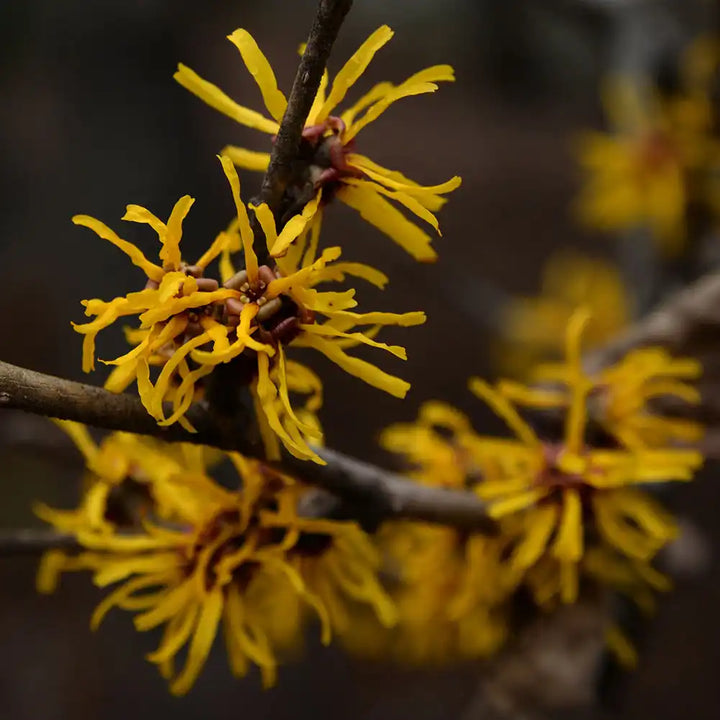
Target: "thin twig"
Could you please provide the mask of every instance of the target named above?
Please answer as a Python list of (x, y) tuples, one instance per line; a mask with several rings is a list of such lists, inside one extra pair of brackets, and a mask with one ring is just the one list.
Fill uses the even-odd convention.
[(5, 529), (0, 532), (0, 557), (23, 555), (37, 555), (51, 549), (76, 550), (79, 546), (74, 535), (59, 533), (53, 530), (31, 528), (29, 529)]
[[(249, 457), (265, 459), (262, 445), (249, 439), (237, 421), (213, 414), (201, 402), (193, 405), (186, 416), (198, 431), (192, 434), (179, 426), (161, 427), (149, 416), (138, 397), (127, 394), (113, 394), (101, 388), (63, 379), (0, 362), (0, 408), (18, 409), (49, 417), (73, 420), (101, 428), (155, 436), (167, 441), (180, 441), (206, 445), (239, 452)], [(371, 509), (377, 518), (403, 518), (434, 522), (480, 531), (491, 531), (494, 523), (486, 516), (484, 504), (473, 493), (425, 487), (407, 479), (327, 448), (316, 448), (317, 453), (327, 461), (325, 466), (287, 456), (278, 464), (280, 468), (302, 481), (325, 489), (351, 503), (358, 503), (364, 513)]]

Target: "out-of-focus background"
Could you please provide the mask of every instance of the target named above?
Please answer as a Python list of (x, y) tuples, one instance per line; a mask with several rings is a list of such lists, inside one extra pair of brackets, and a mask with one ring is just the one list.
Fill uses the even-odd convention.
[[(447, 62), (456, 67), (457, 83), (399, 103), (361, 136), (361, 152), (424, 183), (435, 184), (459, 173), (464, 181), (442, 214), (438, 264), (421, 266), (343, 207), (333, 208), (325, 232), (341, 236), (348, 257), (380, 265), (392, 279), (387, 291), (362, 293), (364, 305), (397, 311), (425, 309), (430, 319), (425, 327), (388, 333), (389, 340), (407, 345), (409, 362), (378, 360), (414, 384), (405, 403), (373, 390), (312, 357), (326, 384), (325, 424), (330, 445), (375, 462), (391, 462), (377, 447), (377, 431), (394, 420), (411, 419), (423, 399), (442, 398), (469, 412), (479, 430), (490, 419), (465, 389), (469, 375), (491, 373), (500, 305), (506, 295), (538, 293), (540, 268), (555, 248), (567, 247), (612, 257), (612, 242), (577, 227), (569, 208), (579, 180), (571, 148), (578, 130), (602, 125), (597, 89), (601, 74), (611, 68), (638, 66), (653, 54), (675, 50), (702, 27), (711, 3), (591, 0), (357, 0), (330, 59), (334, 71), (379, 24), (388, 23), (397, 34), (374, 62), (357, 92), (381, 79), (399, 81), (424, 66)], [(80, 380), (80, 340), (68, 323), (83, 319), (79, 299), (121, 294), (140, 280), (125, 256), (69, 220), (74, 213), (88, 213), (119, 229), (126, 204), (134, 201), (164, 216), (185, 192), (198, 199), (185, 225), (184, 255), (197, 256), (232, 214), (231, 198), (215, 155), (228, 142), (260, 150), (265, 139), (209, 109), (171, 80), (180, 60), (248, 106), (260, 108), (260, 96), (226, 35), (241, 26), (250, 30), (273, 64), (282, 87), (287, 91), (314, 12), (314, 0), (206, 0), (200, 3), (189, 0), (9, 0), (0, 5), (0, 359)], [(262, 692), (256, 672), (240, 683), (232, 680), (219, 646), (189, 697), (174, 700), (153, 667), (142, 659), (158, 638), (136, 633), (128, 616), (113, 612), (97, 634), (88, 629), (89, 614), (100, 596), (85, 577), (67, 577), (55, 597), (34, 594), (35, 557), (0, 557), (0, 712), (6, 720), (121, 718), (338, 718), (439, 720), (464, 717), (478, 686), (479, 664), (415, 671), (357, 661), (310, 638), (305, 655), (281, 669), (278, 688)], [(700, 573), (680, 577), (646, 634), (639, 671), (623, 679), (604, 712), (619, 718), (715, 718), (720, 716), (720, 687), (715, 679), (720, 660), (720, 569), (712, 563)], [(31, 525), (33, 500), (69, 505), (77, 491), (81, 462), (64, 437), (47, 421), (14, 413), (0, 414), (0, 524), (8, 528)], [(713, 548), (720, 542), (712, 475), (673, 496), (674, 510), (691, 520)], [(120, 333), (108, 332), (99, 345), (101, 358), (122, 350)], [(152, 247), (153, 237), (131, 226), (126, 236)], [(243, 176), (245, 198), (258, 189), (259, 176)], [(104, 379), (102, 367), (91, 381)]]

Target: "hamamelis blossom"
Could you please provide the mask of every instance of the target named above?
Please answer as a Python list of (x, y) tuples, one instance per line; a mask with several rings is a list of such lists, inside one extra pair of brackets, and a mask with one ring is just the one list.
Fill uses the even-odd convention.
[(691, 382), (697, 380), (702, 371), (701, 364), (693, 358), (674, 358), (662, 348), (649, 347), (632, 351), (618, 363), (601, 371), (596, 377), (597, 389), (595, 393), (599, 404), (598, 417), (610, 433), (628, 448), (664, 447), (679, 443), (695, 443), (701, 439), (704, 428), (697, 422), (685, 419), (669, 417), (653, 410), (652, 405), (655, 400), (672, 398), (682, 403), (699, 404), (701, 400), (699, 391)]
[(299, 457), (321, 462), (307, 441), (320, 439), (317, 430), (297, 416), (290, 402), (289, 395), (286, 349), (289, 345), (315, 349), (346, 371), (373, 386), (397, 397), (404, 397), (410, 387), (408, 383), (346, 352), (347, 348), (363, 344), (384, 350), (402, 359), (406, 358), (405, 348), (384, 344), (372, 338), (382, 326), (395, 325), (406, 327), (421, 324), (425, 321), (425, 313), (353, 312), (357, 304), (353, 288), (342, 292), (316, 290), (319, 284), (343, 280), (346, 275), (358, 276), (382, 287), (388, 279), (374, 268), (359, 263), (337, 262), (342, 251), (336, 247), (328, 248), (316, 256), (319, 226), (313, 227), (307, 249), (292, 245), (294, 239), (307, 230), (309, 212), (304, 212), (289, 221), (279, 234), (272, 213), (266, 204), (252, 208), (262, 228), (269, 255), (274, 258), (275, 266), (259, 265), (247, 210), (240, 196), (240, 186), (236, 170), (228, 158), (220, 157), (233, 193), (246, 268), (226, 279), (224, 285), (237, 291), (240, 296), (226, 301), (226, 323), (230, 328), (228, 345), (193, 349), (190, 358), (204, 369), (231, 361), (248, 349), (256, 352), (257, 378), (253, 385), (253, 392), (269, 426), (289, 451)]
[(505, 539), (463, 534), (453, 529), (419, 523), (391, 523), (379, 532), (378, 542), (386, 557), (387, 574), (391, 576), (390, 592), (397, 609), (397, 625), (385, 629), (366, 614), (360, 617), (341, 639), (348, 649), (360, 655), (393, 659), (404, 664), (442, 663), (463, 658), (480, 658), (492, 655), (504, 643), (509, 629), (507, 600), (516, 586), (504, 562)]
[[(263, 513), (263, 525), (269, 528), (283, 528), (286, 532), (300, 534), (297, 543), (288, 556), (288, 560), (302, 577), (308, 589), (319, 600), (327, 614), (327, 621), (335, 634), (342, 636), (348, 632), (352, 622), (352, 609), (361, 606), (367, 607), (383, 628), (393, 627), (397, 621), (397, 611), (393, 602), (381, 585), (377, 576), (381, 566), (381, 555), (368, 535), (356, 523), (300, 517), (295, 503), (278, 504), (277, 511)], [(296, 498), (300, 498), (305, 490), (296, 486)]]
[(609, 545), (625, 555), (647, 562), (678, 532), (674, 521), (654, 500), (641, 490), (645, 483), (690, 480), (703, 459), (699, 452), (674, 448), (625, 450), (593, 448), (586, 442), (587, 403), (593, 384), (582, 372), (580, 362), (580, 336), (589, 316), (579, 312), (570, 321), (567, 333), (567, 360), (570, 401), (558, 407), (566, 407), (564, 437), (559, 443), (544, 443), (503, 394), (478, 378), (471, 381), (471, 390), (487, 402), (494, 411), (506, 421), (515, 434), (515, 440), (481, 438), (485, 459), (482, 463), (483, 481), (477, 485), (476, 492), (489, 502), (489, 513), (496, 518), (506, 518), (517, 526), (518, 540), (509, 561), (512, 567), (527, 570), (546, 557), (557, 567), (558, 590), (563, 602), (574, 602), (578, 591), (578, 568), (583, 556), (587, 523)]
[[(230, 491), (196, 469), (173, 476), (176, 493), (167, 496), (163, 507), (168, 525), (147, 519), (142, 525), (142, 531), (132, 535), (78, 527), (74, 533), (84, 551), (62, 564), (56, 557), (48, 558), (39, 575), (49, 575), (61, 570), (91, 569), (96, 586), (118, 585), (97, 607), (90, 622), (94, 629), (114, 606), (135, 613), (134, 623), (139, 632), (164, 627), (159, 647), (147, 656), (168, 680), (173, 694), (186, 694), (200, 674), (218, 630), (222, 629), (231, 670), (240, 677), (254, 664), (260, 668), (265, 686), (275, 683), (279, 653), (301, 638), (302, 604), (314, 611), (321, 621), (323, 643), (330, 641), (338, 599), (346, 596), (375, 608), (385, 622), (394, 623), (394, 609), (377, 582), (375, 556), (367, 552), (369, 541), (355, 524), (300, 517), (297, 512), (304, 490), (291, 479), (233, 453), (230, 457), (238, 473), (242, 488)], [(187, 649), (182, 667), (176, 667), (177, 655)], [(312, 577), (303, 578), (310, 565)], [(40, 588), (52, 589), (39, 580)]]
[(606, 112), (613, 127), (611, 133), (586, 133), (580, 140), (578, 157), (586, 175), (586, 181), (577, 202), (578, 217), (588, 226), (608, 231), (648, 227), (666, 255), (677, 255), (684, 246), (688, 207), (691, 202), (718, 204), (719, 194), (712, 177), (717, 170), (720, 146), (711, 134), (713, 125), (712, 104), (709, 97), (694, 93), (665, 98), (650, 89), (644, 94), (638, 88), (623, 80), (615, 80), (607, 83), (603, 98)]
[[(301, 155), (307, 160), (308, 174), (295, 182), (322, 200), (315, 223), (320, 221), (323, 205), (335, 197), (359, 212), (363, 218), (381, 230), (415, 258), (422, 261), (433, 261), (436, 257), (429, 234), (401, 212), (398, 205), (440, 233), (438, 222), (434, 214), (446, 202), (442, 196), (457, 188), (461, 182), (459, 176), (436, 186), (422, 186), (395, 171), (388, 170), (355, 151), (355, 138), (361, 130), (374, 121), (396, 101), (406, 97), (436, 91), (438, 82), (454, 80), (453, 68), (448, 65), (433, 66), (416, 73), (398, 85), (388, 82), (379, 83), (341, 114), (337, 108), (376, 54), (394, 35), (390, 27), (382, 26), (367, 39), (337, 74), (328, 89), (329, 78), (326, 70), (303, 132)], [(250, 34), (245, 29), (238, 29), (228, 37), (239, 51), (245, 65), (260, 89), (269, 117), (240, 105), (215, 86), (181, 63), (174, 78), (209, 105), (241, 124), (272, 136), (276, 135), (287, 104), (285, 96), (278, 88), (276, 79), (270, 64)], [(229, 146), (222, 151), (239, 167), (260, 171), (267, 170), (270, 154)]]
[(552, 383), (556, 389), (533, 390), (508, 382), (501, 382), (500, 387), (503, 394), (519, 404), (541, 408), (569, 406), (572, 401), (573, 384), (580, 375), (590, 386), (588, 397), (594, 419), (619, 443), (630, 450), (655, 449), (699, 442), (704, 430), (698, 422), (679, 417), (671, 417), (661, 413), (652, 405), (660, 400), (672, 400), (680, 404), (698, 404), (701, 400), (699, 390), (691, 383), (699, 377), (702, 369), (700, 363), (692, 358), (674, 358), (662, 347), (648, 347), (633, 350), (615, 364), (591, 374), (585, 373), (582, 367), (565, 364), (552, 364), (537, 366), (532, 378), (539, 383)]
[[(268, 427), (295, 456), (321, 461), (309, 444), (320, 444), (323, 435), (315, 418), (296, 412), (289, 401), (292, 392), (320, 393), (319, 380), (285, 357), (289, 344), (316, 349), (347, 372), (397, 397), (404, 397), (410, 384), (346, 352), (359, 343), (382, 349), (404, 360), (405, 349), (373, 340), (379, 329), (387, 325), (410, 326), (425, 322), (425, 313), (356, 312), (355, 290), (317, 291), (318, 284), (343, 281), (346, 276), (357, 276), (382, 288), (388, 279), (379, 271), (362, 263), (339, 262), (340, 248), (327, 248), (317, 256), (319, 223), (309, 226), (318, 202), (312, 200), (298, 215), (291, 217), (279, 233), (268, 205), (250, 207), (261, 227), (272, 265), (259, 265), (247, 206), (241, 200), (238, 174), (228, 157), (219, 158), (230, 185), (237, 213), (231, 229), (221, 234), (194, 267), (183, 264), (179, 249), (181, 222), (192, 201), (187, 197), (178, 202), (167, 226), (138, 205), (129, 207), (125, 219), (149, 223), (161, 237), (163, 268), (148, 262), (139, 250), (90, 217), (74, 218), (123, 249), (148, 277), (147, 289), (105, 302), (98, 300), (85, 301), (87, 314), (98, 314), (97, 320), (74, 328), (85, 335), (84, 356), (86, 370), (93, 366), (95, 335), (121, 316), (137, 315), (141, 326), (125, 332), (135, 348), (110, 363), (117, 366), (106, 383), (110, 390), (121, 391), (135, 378), (143, 405), (161, 426), (179, 422), (192, 429), (184, 415), (197, 395), (199, 383), (218, 366), (246, 354), (249, 362), (251, 385), (267, 446), (271, 445)], [(232, 246), (235, 237), (243, 250), (245, 269), (236, 273), (228, 254), (221, 263), (222, 288), (211, 278), (197, 278), (212, 260)], [(150, 375), (152, 365), (160, 369), (154, 380)], [(165, 402), (172, 404), (168, 415)]]
[(421, 406), (417, 420), (411, 423), (396, 423), (384, 429), (380, 436), (380, 444), (387, 450), (402, 458), (404, 473), (415, 480), (424, 484), (459, 489), (468, 488), (471, 483), (470, 477), (473, 472), (472, 450), (473, 444), (471, 440), (475, 434), (467, 417), (450, 405), (437, 401), (429, 401)]
[[(632, 350), (614, 364), (592, 372), (587, 372), (576, 356), (572, 362), (539, 364), (530, 376), (536, 387), (529, 387), (510, 381), (501, 381), (498, 386), (503, 395), (517, 404), (537, 408), (569, 408), (573, 400), (574, 387), (580, 378), (588, 386), (587, 399), (593, 419), (620, 444), (630, 450), (653, 448), (660, 449), (674, 445), (695, 443), (701, 439), (704, 430), (698, 422), (678, 417), (670, 417), (658, 411), (657, 402), (670, 400), (678, 404), (697, 405), (701, 400), (699, 391), (693, 383), (702, 373), (701, 363), (691, 357), (673, 358), (663, 347), (646, 347)], [(583, 327), (592, 328), (594, 317)]]

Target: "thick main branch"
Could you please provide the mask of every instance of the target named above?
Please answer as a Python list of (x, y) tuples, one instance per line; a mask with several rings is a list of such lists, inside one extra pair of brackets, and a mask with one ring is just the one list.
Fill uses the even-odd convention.
[[(63, 379), (0, 362), (0, 407), (16, 409), (56, 418), (72, 420), (101, 428), (156, 436), (167, 441), (180, 441), (213, 446), (260, 459), (264, 458), (262, 446), (248, 439), (237, 418), (231, 420), (211, 413), (203, 403), (195, 403), (186, 416), (198, 432), (191, 434), (178, 425), (162, 428), (148, 414), (138, 397), (127, 394), (113, 394), (101, 388)], [(352, 505), (356, 505), (362, 514), (370, 512), (377, 518), (405, 518), (439, 523), (481, 531), (492, 531), (493, 524), (486, 514), (483, 503), (472, 493), (425, 487), (399, 476), (327, 448), (316, 448), (317, 453), (328, 463), (324, 466), (287, 456), (279, 463), (279, 467), (306, 483), (326, 489)]]

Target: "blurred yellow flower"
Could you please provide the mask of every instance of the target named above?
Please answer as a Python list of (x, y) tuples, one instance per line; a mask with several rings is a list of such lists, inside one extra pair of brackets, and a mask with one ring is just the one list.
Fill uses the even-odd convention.
[(411, 423), (397, 423), (384, 429), (380, 436), (380, 443), (385, 449), (402, 457), (404, 474), (424, 484), (459, 489), (467, 487), (473, 470), (471, 438), (474, 432), (467, 417), (450, 405), (437, 401), (429, 401), (421, 406), (417, 420)]
[[(195, 468), (182, 470), (171, 479), (175, 492), (166, 494), (163, 507), (166, 523), (147, 518), (134, 534), (87, 526), (73, 528), (83, 552), (72, 558), (53, 553), (45, 557), (38, 576), (39, 590), (51, 591), (59, 571), (90, 569), (97, 587), (119, 584), (97, 607), (90, 622), (95, 629), (113, 606), (136, 613), (134, 623), (139, 632), (165, 626), (159, 647), (147, 656), (169, 682), (172, 693), (182, 696), (192, 687), (203, 667), (218, 630), (222, 628), (231, 669), (236, 676), (244, 676), (251, 663), (259, 666), (266, 687), (275, 683), (279, 653), (300, 641), (305, 611), (300, 605), (312, 608), (321, 621), (323, 643), (328, 643), (344, 596), (373, 607), (386, 625), (395, 622), (394, 607), (376, 580), (378, 560), (365, 534), (353, 523), (299, 517), (298, 507), (305, 490), (292, 480), (255, 461), (228, 454), (238, 473), (240, 489), (229, 490)], [(177, 657), (186, 646), (187, 651), (182, 669), (174, 667)]]
[(611, 133), (588, 132), (580, 139), (577, 156), (587, 178), (576, 204), (579, 217), (586, 225), (605, 231), (614, 231), (639, 227), (649, 227), (665, 255), (677, 255), (684, 246), (686, 234), (686, 214), (690, 201), (717, 202), (717, 193), (710, 183), (709, 170), (717, 170), (720, 159), (720, 145), (712, 136), (712, 105), (709, 97), (694, 93), (665, 98), (649, 88), (641, 89), (627, 80), (616, 78), (607, 82), (603, 91), (603, 102), (612, 127)]
[[(436, 186), (422, 186), (395, 171), (388, 170), (354, 151), (355, 139), (360, 131), (375, 120), (396, 101), (405, 97), (433, 92), (437, 89), (437, 82), (454, 80), (453, 68), (448, 65), (433, 66), (416, 73), (398, 85), (388, 82), (379, 83), (340, 115), (331, 115), (366, 69), (376, 52), (390, 40), (394, 33), (388, 26), (382, 26), (369, 37), (336, 75), (328, 91), (329, 78), (326, 71), (310, 112), (303, 134), (303, 154), (308, 157), (309, 170), (307, 176), (297, 179), (298, 184), (309, 187), (318, 201), (316, 222), (320, 222), (323, 205), (335, 197), (358, 211), (363, 218), (378, 228), (419, 261), (433, 261), (436, 257), (429, 234), (406, 218), (396, 205), (408, 211), (440, 233), (438, 222), (434, 214), (446, 202), (442, 196), (457, 188), (461, 182), (459, 176)], [(209, 105), (242, 125), (275, 136), (288, 102), (279, 88), (270, 63), (247, 30), (239, 29), (227, 37), (239, 51), (246, 66), (259, 88), (270, 118), (238, 104), (219, 89), (182, 64), (174, 76), (177, 81)], [(238, 166), (257, 171), (266, 171), (271, 154), (228, 145), (222, 152)]]
[(79, 507), (74, 510), (56, 510), (39, 503), (35, 508), (36, 514), (63, 532), (70, 533), (83, 529), (110, 531), (115, 527), (129, 524), (145, 514), (162, 512), (168, 493), (174, 493), (172, 478), (182, 471), (201, 471), (209, 458), (200, 447), (181, 444), (170, 446), (151, 438), (123, 432), (115, 432), (106, 436), (99, 445), (94, 442), (86, 426), (73, 421), (55, 420), (56, 425), (66, 432), (81, 453), (87, 469), (84, 492)]
[(614, 265), (601, 259), (570, 251), (562, 251), (552, 255), (543, 267), (539, 296), (514, 298), (501, 311), (502, 335), (498, 349), (498, 363), (504, 374), (524, 378), (535, 364), (562, 356), (564, 331), (571, 316), (577, 307), (586, 307), (592, 313), (592, 321), (585, 332), (584, 341), (586, 349), (594, 349), (614, 337), (629, 324), (632, 314), (630, 299), (620, 274)]
[(655, 609), (655, 592), (666, 592), (672, 588), (670, 580), (647, 562), (618, 553), (615, 549), (603, 544), (588, 549), (583, 560), (583, 571), (588, 576), (615, 590), (632, 601), (646, 614), (651, 614)]
[[(702, 462), (702, 454), (690, 450), (667, 448), (638, 448), (633, 450), (591, 447), (586, 441), (587, 403), (594, 383), (582, 371), (580, 347), (581, 334), (589, 319), (587, 312), (577, 312), (568, 324), (566, 360), (562, 375), (569, 393), (523, 387), (515, 383), (503, 383), (496, 390), (478, 378), (471, 380), (470, 388), (504, 419), (516, 435), (516, 440), (481, 438), (483, 481), (476, 486), (476, 492), (489, 503), (489, 514), (496, 518), (507, 518), (518, 526), (518, 540), (509, 560), (511, 567), (526, 571), (547, 558), (557, 570), (552, 579), (563, 602), (574, 602), (578, 592), (578, 569), (584, 554), (586, 524), (590, 524), (605, 542), (623, 554), (647, 563), (677, 532), (675, 523), (656, 501), (636, 487), (648, 483), (690, 479)], [(524, 404), (566, 410), (564, 438), (557, 444), (543, 442), (507, 398)], [(538, 602), (549, 599), (543, 595)]]
[[(392, 577), (389, 586), (398, 611), (398, 624), (389, 631), (365, 621), (342, 638), (351, 650), (366, 655), (389, 655), (400, 661), (414, 664), (448, 661), (459, 658), (488, 656), (500, 647), (508, 633), (506, 603), (521, 576), (510, 571), (503, 559), (509, 546), (506, 538), (464, 533), (451, 528), (411, 522), (393, 522), (382, 526), (377, 540), (386, 557), (387, 573)], [(473, 455), (477, 438), (466, 416), (446, 403), (433, 401), (423, 404), (416, 422), (391, 425), (383, 431), (380, 441), (384, 447), (402, 458), (406, 474), (420, 483), (458, 489), (471, 488), (481, 480)]]
[(392, 627), (397, 621), (397, 611), (393, 602), (382, 587), (377, 575), (381, 567), (381, 556), (370, 537), (355, 523), (299, 517), (295, 508), (287, 505), (273, 515), (267, 512), (264, 516), (265, 526), (287, 528), (292, 532), (298, 532), (300, 537), (289, 559), (304, 580), (308, 589), (318, 598), (327, 612), (327, 620), (335, 633), (341, 636), (348, 632), (353, 620), (352, 610), (359, 606), (365, 606), (374, 616), (382, 627)]
[(681, 80), (683, 88), (689, 93), (703, 97), (709, 96), (713, 91), (713, 84), (717, 79), (717, 74), (720, 69), (720, 39), (712, 35), (700, 35), (691, 42), (685, 52), (681, 64)]
[(703, 426), (695, 421), (662, 415), (652, 409), (652, 403), (659, 399), (675, 399), (681, 403), (698, 404), (701, 398), (698, 389), (686, 381), (697, 379), (701, 373), (701, 365), (697, 360), (690, 358), (673, 358), (663, 348), (649, 347), (632, 351), (616, 364), (598, 373), (593, 398), (596, 402), (596, 413), (599, 420), (604, 426), (621, 444), (630, 449), (665, 447), (680, 443), (696, 443), (702, 438)]
[[(392, 425), (383, 431), (380, 444), (403, 459), (403, 473), (423, 484), (471, 490), (487, 502), (489, 515), (497, 521), (497, 535), (490, 537), (416, 522), (386, 523), (378, 534), (378, 543), (385, 555), (388, 586), (398, 610), (398, 624), (385, 630), (365, 615), (343, 639), (353, 652), (374, 656), (389, 655), (405, 661), (420, 663), (493, 654), (504, 642), (518, 589), (526, 588), (539, 606), (577, 600), (580, 580), (606, 586), (633, 599), (644, 610), (652, 609), (655, 591), (668, 589), (668, 580), (650, 565), (657, 552), (678, 534), (675, 522), (659, 503), (642, 490), (643, 484), (690, 479), (703, 460), (699, 452), (669, 446), (689, 428), (665, 418), (648, 419), (646, 403), (661, 394), (696, 400), (696, 391), (685, 382), (697, 376), (698, 364), (691, 360), (674, 360), (657, 347), (636, 351), (595, 378), (585, 375), (581, 363), (581, 338), (590, 318), (586, 310), (574, 312), (566, 328), (566, 363), (539, 367), (534, 376), (548, 384), (531, 387), (503, 380), (495, 388), (476, 378), (469, 385), (513, 429), (515, 439), (478, 435), (465, 415), (449, 405), (435, 401), (423, 404), (416, 422)], [(587, 430), (588, 412), (596, 413), (598, 405), (606, 406), (606, 430), (623, 427), (630, 438), (643, 438), (622, 448), (592, 446)], [(561, 441), (543, 441), (521, 416), (515, 405), (555, 411), (566, 417)], [(608, 646), (628, 666), (636, 659), (636, 651), (618, 626), (607, 627)]]
[[(355, 290), (319, 291), (314, 288), (324, 282), (342, 282), (346, 276), (356, 276), (382, 287), (388, 280), (380, 271), (361, 263), (339, 262), (340, 248), (328, 248), (317, 257), (319, 222), (309, 225), (318, 201), (312, 201), (278, 233), (273, 215), (266, 204), (251, 208), (261, 226), (274, 267), (259, 264), (247, 208), (240, 196), (240, 181), (232, 162), (225, 156), (219, 158), (231, 188), (237, 216), (231, 230), (222, 233), (195, 266), (186, 266), (179, 257), (180, 224), (191, 203), (190, 197), (179, 201), (167, 226), (139, 206), (129, 206), (125, 219), (149, 223), (161, 236), (163, 268), (150, 264), (138, 250), (97, 221), (84, 217), (74, 220), (88, 226), (123, 249), (149, 276), (147, 289), (106, 302), (98, 300), (85, 301), (86, 313), (99, 315), (95, 321), (74, 328), (85, 335), (84, 355), (86, 371), (92, 368), (95, 334), (121, 316), (138, 315), (141, 327), (126, 333), (135, 348), (110, 363), (118, 366), (105, 385), (119, 393), (135, 378), (144, 407), (162, 426), (178, 422), (193, 430), (184, 416), (198, 392), (197, 384), (220, 364), (229, 362), (250, 350), (252, 388), (266, 444), (272, 447), (268, 427), (289, 451), (299, 457), (322, 462), (309, 445), (321, 443), (322, 433), (314, 412), (301, 418), (290, 405), (290, 392), (307, 388), (317, 397), (321, 390), (319, 379), (297, 364), (291, 365), (294, 376), (288, 380), (287, 345), (314, 348), (350, 374), (397, 397), (405, 397), (410, 384), (345, 351), (363, 343), (406, 360), (405, 348), (385, 344), (372, 339), (383, 326), (394, 325), (406, 327), (424, 323), (425, 313), (356, 312)], [(216, 280), (198, 277), (209, 263), (233, 244), (233, 233), (238, 234), (246, 269), (236, 272), (228, 253), (221, 264), (222, 289)], [(154, 383), (150, 375), (150, 365), (161, 367)], [(172, 411), (167, 415), (166, 402), (172, 402)]]
[[(398, 624), (383, 634), (378, 626), (372, 639), (353, 636), (344, 639), (350, 649), (362, 654), (382, 654), (408, 664), (442, 663), (463, 658), (488, 657), (505, 642), (509, 629), (507, 601), (516, 585), (503, 560), (503, 553), (508, 543), (503, 537), (491, 538), (480, 535), (466, 535), (450, 528), (410, 522), (388, 524), (379, 534), (379, 542), (387, 557), (387, 566), (397, 577), (390, 587), (392, 596), (397, 606)], [(365, 627), (361, 631), (368, 634), (371, 628)]]

